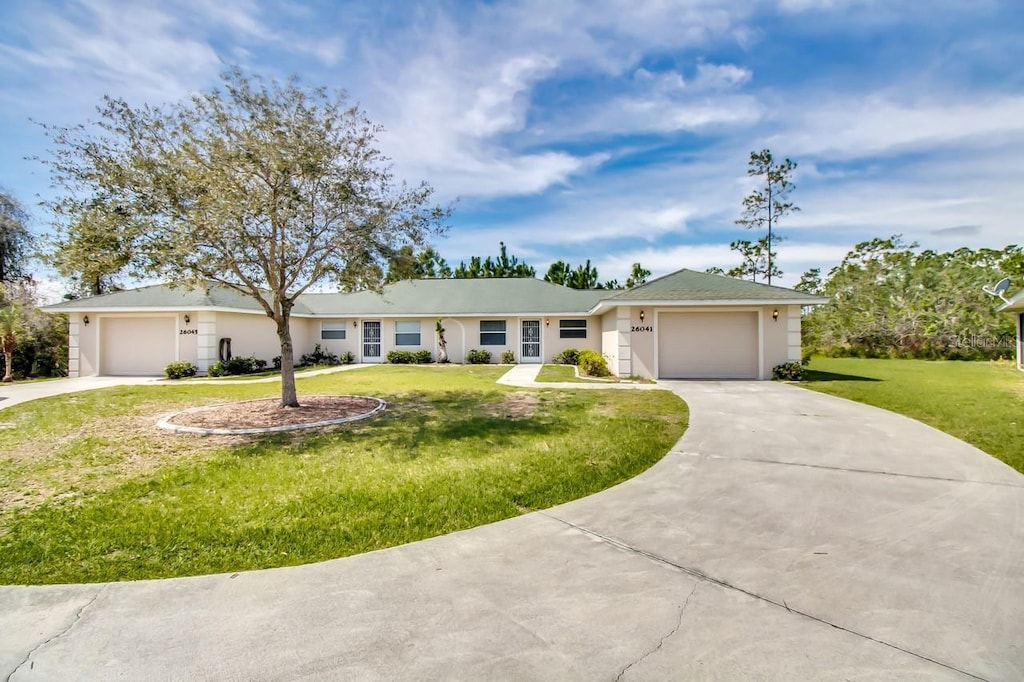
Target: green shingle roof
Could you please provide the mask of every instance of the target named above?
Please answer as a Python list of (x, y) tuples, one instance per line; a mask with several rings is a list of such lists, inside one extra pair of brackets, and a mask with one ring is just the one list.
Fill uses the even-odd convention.
[(724, 276), (683, 269), (653, 280), (643, 285), (607, 297), (607, 303), (638, 301), (688, 302), (693, 301), (780, 301), (810, 304), (824, 302), (822, 298), (790, 289), (742, 280)]
[[(308, 293), (301, 296), (293, 310), (295, 316), (475, 316), (533, 314), (584, 314), (598, 306), (603, 309), (638, 301), (677, 302), (724, 301), (766, 301), (808, 304), (822, 303), (825, 299), (788, 289), (687, 270), (681, 270), (629, 290), (577, 290), (531, 278), (439, 279), (408, 280), (388, 285), (380, 293), (369, 291), (350, 293)], [(208, 308), (263, 312), (258, 303), (250, 297), (227, 287), (212, 284), (205, 287), (187, 288), (168, 285), (156, 285), (63, 302), (43, 308), (47, 312), (82, 312), (128, 310), (190, 310)]]
[(212, 284), (206, 287), (200, 286), (192, 288), (162, 284), (112, 292), (106, 294), (66, 301), (42, 308), (49, 312), (69, 312), (114, 309), (175, 309), (220, 308), (257, 311), (262, 312), (262, 308), (256, 300), (231, 288), (220, 285)]
[(366, 291), (347, 294), (310, 294), (302, 297), (302, 302), (316, 315), (435, 315), (476, 315), (582, 313), (589, 311), (608, 291), (576, 290), (531, 278), (485, 278), (481, 279), (428, 279), (403, 281), (387, 286), (382, 293)]

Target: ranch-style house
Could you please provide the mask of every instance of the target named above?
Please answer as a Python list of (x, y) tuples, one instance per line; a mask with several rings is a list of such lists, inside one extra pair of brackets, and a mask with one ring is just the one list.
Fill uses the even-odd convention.
[[(449, 360), (462, 363), (468, 350), (485, 348), (496, 362), (504, 351), (512, 351), (518, 363), (546, 363), (565, 348), (594, 349), (607, 357), (613, 374), (651, 378), (768, 379), (774, 366), (801, 358), (801, 307), (827, 301), (798, 291), (683, 269), (629, 290), (576, 290), (535, 279), (426, 279), (397, 282), (377, 292), (303, 294), (293, 310), (291, 327), (296, 358), (319, 345), (333, 353), (351, 352), (358, 363), (382, 363), (390, 350), (428, 350), (437, 358), (436, 320), (441, 319), (445, 329)], [(69, 375), (160, 375), (171, 361), (191, 361), (203, 372), (221, 357), (229, 344), (233, 356), (254, 356), (268, 361), (281, 354), (274, 324), (255, 300), (221, 285), (190, 289), (158, 284), (45, 306), (44, 311), (69, 315)]]

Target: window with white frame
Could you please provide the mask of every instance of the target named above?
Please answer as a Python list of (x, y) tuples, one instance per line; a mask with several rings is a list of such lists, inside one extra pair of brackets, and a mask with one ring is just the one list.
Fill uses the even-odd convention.
[(502, 346), (506, 345), (506, 320), (482, 320), (480, 323), (480, 345), (484, 346), (488, 345), (497, 346)]
[(559, 322), (559, 334), (561, 339), (583, 339), (587, 338), (587, 320), (583, 319), (561, 319)]
[(346, 321), (341, 320), (339, 321), (325, 321), (321, 322), (321, 340), (342, 340), (346, 339)]
[(417, 346), (421, 345), (421, 341), (420, 320), (411, 320), (407, 321), (395, 321), (395, 346)]

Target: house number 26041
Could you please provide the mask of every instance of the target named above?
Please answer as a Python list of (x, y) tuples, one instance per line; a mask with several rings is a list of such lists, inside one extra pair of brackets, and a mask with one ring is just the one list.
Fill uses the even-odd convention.
[(189, 329), (188, 327), (184, 329), (180, 329), (179, 332), (180, 335), (198, 335), (198, 330), (194, 328)]
[(653, 326), (647, 325), (649, 326), (632, 326), (631, 331), (634, 332), (653, 332)]

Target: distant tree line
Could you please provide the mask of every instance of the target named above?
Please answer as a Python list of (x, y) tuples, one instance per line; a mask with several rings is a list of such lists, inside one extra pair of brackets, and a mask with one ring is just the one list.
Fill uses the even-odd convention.
[[(418, 252), (410, 245), (403, 246), (392, 254), (381, 277), (384, 284), (410, 279), (441, 278), (471, 279), (476, 278), (536, 278), (536, 269), (514, 255), (510, 256), (504, 242), (499, 242), (499, 256), (474, 256), (452, 268), (434, 248), (429, 246)], [(575, 267), (561, 259), (551, 264), (543, 278), (545, 281), (575, 289), (623, 289), (617, 280), (601, 281), (597, 268), (589, 260)], [(652, 272), (638, 263), (633, 263), (624, 287), (631, 288), (645, 283)], [(368, 288), (368, 283), (364, 283), (362, 288)]]
[(1001, 301), (983, 292), (981, 288), (1008, 276), (1016, 287), (1024, 286), (1024, 249), (1014, 244), (1001, 250), (961, 248), (951, 252), (921, 251), (915, 243), (905, 243), (899, 235), (862, 242), (823, 278), (818, 268), (805, 272), (796, 289), (830, 298), (830, 303), (811, 309), (803, 318), (804, 350), (835, 356), (941, 359), (992, 359), (1013, 357), (1015, 332), (1013, 317), (996, 311)]
[(67, 319), (63, 316), (52, 316), (41, 313), (37, 308), (39, 302), (37, 285), (28, 267), (37, 247), (28, 226), (28, 215), (16, 198), (4, 190), (0, 190), (0, 379), (7, 380), (29, 376), (61, 376), (67, 373)]

